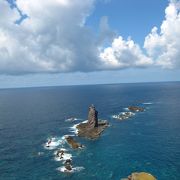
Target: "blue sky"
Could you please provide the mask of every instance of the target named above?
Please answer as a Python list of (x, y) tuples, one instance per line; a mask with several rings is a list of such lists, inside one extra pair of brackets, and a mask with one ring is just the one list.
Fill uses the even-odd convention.
[[(0, 21), (0, 88), (16, 87), (49, 86), (86, 84), (117, 83), (143, 82), (176, 81), (180, 81), (180, 60), (180, 46), (179, 42), (180, 34), (177, 29), (180, 28), (179, 1), (135, 0), (87, 0), (83, 1), (77, 0), (73, 2), (69, 0), (57, 0), (53, 2), (49, 0), (45, 3), (30, 0), (27, 3), (22, 0), (16, 0), (17, 8), (23, 13), (19, 13), (16, 8), (10, 8), (10, 4), (3, 2), (0, 3), (0, 10), (2, 14)], [(20, 19), (26, 14), (28, 16), (19, 24), (13, 23)]]
[(87, 23), (89, 25), (95, 30), (96, 30), (99, 24), (99, 21), (102, 16), (107, 16), (109, 20), (110, 27), (115, 30), (126, 39), (129, 36), (133, 37), (133, 39), (137, 42), (141, 44), (143, 44), (144, 40), (144, 38), (149, 32), (152, 28), (154, 26), (160, 26), (164, 18), (164, 13), (165, 9), (168, 5), (169, 1), (167, 0), (145, 0), (147, 1), (141, 0), (112, 0), (108, 2), (110, 3), (102, 3), (102, 1), (100, 1), (96, 4), (95, 9), (92, 15), (88, 18)]

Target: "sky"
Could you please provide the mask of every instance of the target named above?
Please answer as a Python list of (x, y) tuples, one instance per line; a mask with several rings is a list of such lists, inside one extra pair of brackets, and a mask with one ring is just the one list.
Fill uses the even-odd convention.
[(119, 83), (154, 82), (169, 81), (180, 81), (180, 0), (120, 0), (45, 0), (0, 0), (0, 88), (22, 87), (45, 86), (71, 85), (94, 84)]

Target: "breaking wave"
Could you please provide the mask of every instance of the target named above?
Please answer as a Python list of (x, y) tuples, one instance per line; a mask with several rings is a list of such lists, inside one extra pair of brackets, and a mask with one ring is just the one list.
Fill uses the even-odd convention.
[(71, 169), (73, 170), (68, 170), (63, 166), (56, 169), (58, 170), (58, 171), (66, 173), (70, 173), (79, 172), (85, 169), (85, 168), (81, 166), (82, 167), (75, 167)]

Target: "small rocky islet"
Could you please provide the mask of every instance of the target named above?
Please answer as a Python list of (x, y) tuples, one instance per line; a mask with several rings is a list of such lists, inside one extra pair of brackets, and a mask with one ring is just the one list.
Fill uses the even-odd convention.
[(141, 112), (145, 111), (145, 108), (136, 106), (129, 106), (129, 107), (125, 109), (129, 110), (126, 112), (122, 112), (116, 115), (113, 115), (112, 118), (117, 119), (122, 121), (123, 120), (129, 119), (130, 118), (134, 116), (135, 114), (135, 112)]
[(87, 123), (81, 123), (76, 126), (76, 127), (78, 131), (77, 130), (77, 135), (80, 137), (84, 137), (90, 139), (95, 139), (99, 137), (100, 135), (104, 130), (106, 128), (110, 125), (109, 124), (107, 120), (98, 120), (98, 112), (95, 107), (96, 106), (92, 105), (89, 108), (88, 116), (88, 120)]
[(134, 106), (130, 106), (128, 107), (129, 111), (136, 112), (141, 112), (145, 111), (145, 109), (141, 107)]
[(80, 149), (84, 147), (83, 145), (78, 142), (71, 136), (66, 136), (65, 138), (67, 142), (70, 146), (71, 148), (75, 149), (79, 149), (80, 147)]

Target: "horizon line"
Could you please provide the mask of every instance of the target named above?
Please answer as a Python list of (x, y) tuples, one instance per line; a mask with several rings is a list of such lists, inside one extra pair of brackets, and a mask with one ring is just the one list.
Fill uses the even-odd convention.
[(50, 85), (34, 86), (25, 86), (19, 87), (21, 86), (13, 87), (0, 87), (0, 90), (13, 89), (19, 89), (34, 88), (43, 88), (58, 87), (63, 87), (78, 86), (90, 86), (105, 85), (111, 85), (126, 84), (141, 84), (146, 83), (144, 84), (153, 83), (176, 83), (180, 82), (180, 80), (176, 80), (178, 81), (146, 81), (142, 82), (144, 81), (134, 82), (120, 82), (114, 83), (116, 82), (112, 83), (102, 83), (86, 84), (71, 84), (67, 85), (69, 84), (65, 85)]

